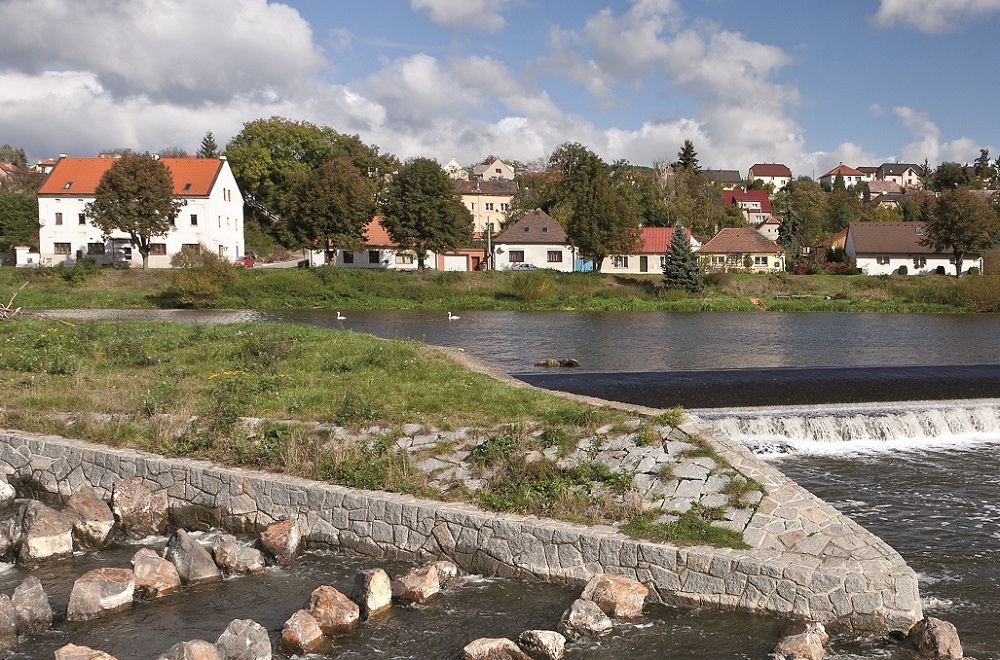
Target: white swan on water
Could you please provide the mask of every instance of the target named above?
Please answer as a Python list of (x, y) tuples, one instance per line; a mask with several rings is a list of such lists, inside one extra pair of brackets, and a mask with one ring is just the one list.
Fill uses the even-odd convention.
[(339, 321), (346, 320), (347, 317), (343, 316), (340, 311), (337, 311), (336, 321), (337, 320)]
[(448, 319), (449, 321), (458, 320), (460, 319), (460, 316), (455, 315), (454, 316), (450, 310), (448, 313)]

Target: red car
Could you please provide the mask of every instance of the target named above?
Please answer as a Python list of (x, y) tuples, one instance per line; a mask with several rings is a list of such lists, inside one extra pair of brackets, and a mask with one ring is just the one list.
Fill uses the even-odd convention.
[(240, 258), (239, 258), (234, 261), (234, 265), (244, 267), (253, 267), (255, 263), (255, 258), (251, 255), (246, 255)]

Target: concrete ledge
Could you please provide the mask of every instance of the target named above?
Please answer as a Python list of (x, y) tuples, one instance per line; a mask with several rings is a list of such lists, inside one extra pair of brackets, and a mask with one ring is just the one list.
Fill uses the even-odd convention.
[(414, 560), (448, 558), (465, 570), (490, 576), (527, 578), (583, 585), (594, 574), (605, 571), (637, 579), (650, 587), (650, 599), (670, 604), (738, 609), (809, 618), (859, 633), (909, 629), (922, 615), (915, 574), (892, 548), (734, 443), (716, 437), (696, 424), (683, 430), (705, 436), (742, 473), (763, 483), (767, 492), (744, 532), (750, 550), (686, 547), (632, 540), (610, 527), (589, 527), (536, 517), (486, 513), (470, 505), (422, 500), (406, 495), (355, 490), (282, 475), (213, 465), (203, 461), (172, 459), (133, 450), (111, 448), (63, 438), (0, 429), (0, 467), (14, 485), (67, 497), (83, 484), (92, 485), (107, 499), (116, 480), (138, 476), (154, 489), (167, 491), (176, 524), (189, 527), (219, 526), (246, 532), (285, 518), (298, 518), (310, 545), (338, 548), (373, 557)]

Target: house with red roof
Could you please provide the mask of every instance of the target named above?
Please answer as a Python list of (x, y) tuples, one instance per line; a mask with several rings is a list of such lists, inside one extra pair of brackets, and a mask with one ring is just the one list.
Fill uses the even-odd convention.
[(782, 271), (785, 267), (785, 253), (781, 246), (765, 237), (754, 228), (724, 228), (715, 236), (703, 244), (698, 252), (703, 270), (722, 272), (735, 271), (756, 272), (760, 273)]
[(758, 163), (750, 167), (747, 178), (750, 181), (760, 180), (764, 185), (772, 185), (774, 191), (780, 190), (789, 184), (792, 178), (792, 174), (790, 170), (786, 165), (775, 163)]
[(768, 193), (763, 190), (724, 190), (722, 193), (724, 206), (736, 206), (741, 209), (748, 224), (757, 227), (772, 217), (772, 205)]
[[(617, 274), (657, 274), (662, 273), (666, 252), (670, 249), (674, 233), (674, 227), (644, 227), (641, 231), (639, 246), (635, 254), (625, 255), (613, 255), (606, 257), (602, 263), (601, 272)], [(688, 227), (682, 230), (687, 234), (693, 251), (697, 252), (701, 246), (700, 242), (692, 236)]]
[[(363, 229), (365, 248), (356, 252), (343, 249), (331, 250), (324, 254), (326, 263), (346, 268), (411, 271), (416, 271), (419, 266), (415, 250), (402, 248), (393, 240), (384, 226), (382, 216), (375, 216)], [(485, 251), (477, 248), (463, 248), (447, 253), (428, 252), (425, 262), (425, 268), (452, 271), (467, 271), (480, 269), (485, 259)], [(313, 255), (315, 264), (322, 262), (317, 255)]]
[[(120, 231), (106, 237), (87, 215), (85, 206), (94, 200), (96, 188), (104, 174), (118, 160), (114, 156), (94, 158), (60, 157), (38, 189), (40, 258), (42, 265), (72, 263), (84, 258), (91, 258), (102, 264), (125, 266), (142, 266), (142, 261), (128, 234)], [(243, 256), (245, 248), (244, 233), (243, 199), (227, 160), (220, 158), (162, 158), (173, 179), (174, 193), (184, 204), (169, 232), (151, 243), (149, 266), (154, 268), (169, 267), (171, 258), (185, 247), (201, 247), (231, 261)]]
[(867, 181), (865, 173), (840, 163), (839, 165), (823, 175), (819, 179), (819, 183), (826, 188), (832, 188), (838, 176), (842, 177), (845, 187), (849, 188), (863, 182)]

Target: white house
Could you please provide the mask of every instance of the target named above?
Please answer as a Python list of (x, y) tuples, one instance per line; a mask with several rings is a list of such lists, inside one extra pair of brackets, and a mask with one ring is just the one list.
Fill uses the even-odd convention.
[(522, 268), (546, 268), (564, 272), (572, 272), (575, 267), (575, 252), (568, 242), (565, 230), (545, 212), (540, 209), (536, 209), (510, 226), (495, 238), (493, 250), (494, 255), (493, 270), (516, 270)]
[(897, 163), (883, 163), (879, 168), (876, 179), (882, 181), (889, 181), (895, 183), (904, 189), (910, 188), (919, 189), (923, 189), (923, 183), (920, 172), (920, 168), (917, 164)]
[(443, 168), (450, 178), (457, 180), (468, 180), (468, 173), (454, 158), (448, 163)]
[[(86, 214), (86, 205), (94, 200), (95, 190), (103, 175), (116, 161), (116, 157), (86, 158), (60, 157), (38, 190), (40, 260), (42, 265), (68, 264), (84, 258), (92, 258), (102, 264), (142, 266), (142, 260), (126, 232), (116, 232), (106, 237)], [(149, 261), (149, 267), (169, 267), (171, 258), (185, 247), (201, 246), (229, 260), (242, 256), (245, 248), (244, 235), (243, 199), (226, 158), (163, 158), (163, 162), (173, 175), (174, 195), (184, 202), (171, 230), (165, 236), (152, 239)]]
[[(861, 272), (868, 275), (878, 275), (898, 273), (901, 266), (905, 266), (907, 275), (934, 274), (941, 266), (948, 275), (956, 273), (952, 254), (935, 251), (932, 247), (919, 244), (924, 238), (925, 222), (858, 222), (849, 224), (844, 247), (847, 257), (854, 259)], [(983, 261), (980, 255), (966, 255), (963, 261), (963, 273), (967, 273), (970, 268), (977, 267), (982, 273)]]
[(773, 191), (779, 191), (790, 183), (792, 176), (791, 170), (785, 164), (771, 163), (759, 163), (749, 167), (747, 179), (751, 181), (759, 180), (765, 185), (769, 184), (773, 186)]
[[(402, 249), (392, 239), (383, 225), (381, 216), (376, 216), (364, 227), (365, 249), (357, 251), (349, 251), (340, 249), (325, 255), (325, 262), (341, 267), (362, 269), (416, 271), (419, 266), (415, 251), (408, 249)], [(485, 259), (485, 250), (473, 248), (462, 248), (451, 252), (439, 254), (434, 252), (428, 252), (425, 261), (425, 268), (449, 271), (468, 271), (480, 269)], [(314, 261), (314, 265), (320, 262)]]
[[(617, 274), (661, 274), (664, 266), (666, 253), (670, 249), (674, 233), (674, 227), (644, 227), (641, 231), (640, 240), (636, 253), (628, 255), (613, 255), (606, 257), (602, 263), (601, 272)], [(690, 229), (684, 228), (683, 232), (687, 234), (692, 251), (697, 252), (701, 246), (700, 242), (690, 235)]]
[(838, 175), (842, 177), (845, 187), (849, 188), (867, 180), (865, 174), (859, 170), (846, 166), (842, 162), (839, 165), (823, 175), (819, 179), (819, 183), (828, 188), (832, 188)]
[(491, 163), (482, 165), (478, 165), (473, 168), (473, 178), (488, 180), (494, 179), (511, 180), (515, 179), (515, 173), (512, 167), (500, 159), (496, 159)]

